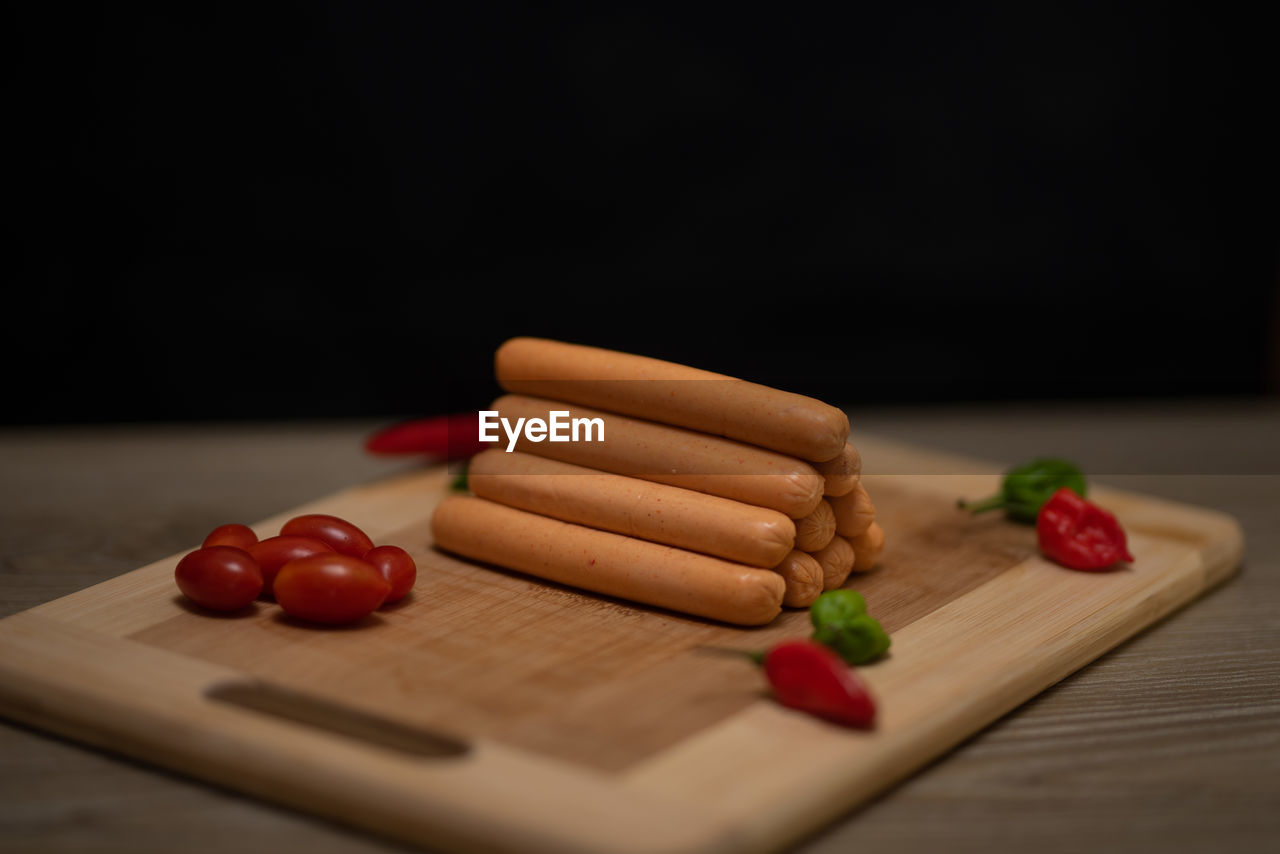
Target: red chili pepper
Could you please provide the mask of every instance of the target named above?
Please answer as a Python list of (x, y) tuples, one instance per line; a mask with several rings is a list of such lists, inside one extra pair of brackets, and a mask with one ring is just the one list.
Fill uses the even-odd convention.
[(423, 454), (447, 461), (466, 459), (488, 446), (479, 441), (479, 413), (472, 412), (430, 417), (399, 422), (376, 432), (366, 439), (365, 448), (369, 453), (390, 455), (401, 454)]
[(868, 728), (873, 725), (876, 713), (875, 703), (865, 686), (848, 665), (828, 646), (809, 640), (783, 641), (763, 653), (703, 648), (723, 652), (738, 652), (746, 655), (761, 665), (778, 701), (786, 706), (800, 710), (841, 725), (858, 728)]
[(1070, 489), (1065, 487), (1057, 490), (1042, 507), (1037, 518), (1037, 531), (1040, 550), (1049, 558), (1069, 568), (1090, 571), (1106, 569), (1121, 561), (1130, 562), (1134, 559), (1128, 550), (1125, 533), (1114, 515), (1084, 499)]

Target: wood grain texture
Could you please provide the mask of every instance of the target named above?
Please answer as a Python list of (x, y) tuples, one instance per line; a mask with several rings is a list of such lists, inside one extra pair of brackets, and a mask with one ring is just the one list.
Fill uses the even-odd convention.
[[(375, 710), (406, 723), (436, 728), (462, 722), (461, 735), (493, 739), (605, 770), (618, 771), (759, 700), (759, 682), (689, 650), (700, 645), (758, 645), (808, 632), (807, 610), (791, 610), (766, 628), (746, 631), (574, 590), (492, 567), (477, 573), (475, 565), (429, 548), (429, 517), (445, 486), (445, 472), (405, 474), (374, 488), (347, 491), (300, 509), (337, 513), (362, 524), (376, 540), (403, 544), (420, 564), (420, 583), (404, 602), (355, 628), (321, 631), (291, 621), (263, 602), (249, 618), (214, 618), (187, 607), (172, 585), (173, 557), (35, 609), (36, 614), (115, 636), (129, 638)], [(974, 522), (954, 509), (952, 498), (909, 483), (894, 487), (891, 481), (875, 488), (887, 490), (884, 521), (897, 533), (880, 569), (852, 579), (888, 631), (894, 632), (1034, 554), (1034, 533), (990, 518)], [(255, 526), (264, 534), (276, 530), (293, 510)]]
[[(467, 850), (774, 851), (870, 796), (1229, 574), (1243, 545), (1231, 519), (1185, 507), (1148, 508), (1142, 496), (1110, 496), (1122, 520), (1134, 519), (1134, 566), (1106, 575), (1067, 572), (1034, 556), (1027, 530), (1002, 521), (975, 521), (954, 508), (954, 489), (991, 490), (993, 476), (866, 476), (901, 549), (886, 549), (878, 572), (857, 577), (870, 607), (896, 639), (888, 661), (864, 671), (883, 707), (876, 733), (848, 733), (762, 700), (759, 674), (700, 653), (699, 645), (753, 647), (808, 632), (806, 612), (794, 611), (763, 630), (747, 631), (586, 594), (448, 557), (431, 548), (427, 524), (446, 487), (447, 472), (425, 469), (332, 496), (258, 524), (266, 534), (296, 511), (330, 512), (353, 520), (379, 541), (399, 542), (415, 554), (424, 580), (409, 600), (352, 627), (317, 631), (263, 604), (250, 617), (212, 617), (191, 608), (168, 586), (178, 555), (0, 623), (0, 709), (19, 720), (397, 837)], [(287, 722), (213, 704), (207, 694), (219, 684), (250, 677), (471, 745), (464, 757), (427, 762)], [(912, 449), (883, 446), (884, 458), (924, 464)], [(1177, 537), (1140, 530), (1145, 520), (1177, 527)], [(570, 823), (561, 817), (576, 803), (582, 813)]]
[[(240, 672), (149, 645), (111, 637), (28, 612), (0, 622), (0, 670), (5, 678), (0, 695), (0, 712), (61, 734), (276, 801), (401, 838), (437, 842), (451, 849), (553, 852), (728, 850), (729, 832), (674, 801), (618, 791), (594, 775), (490, 744), (475, 743), (464, 757), (432, 760), (350, 739), (210, 700), (209, 689), (242, 679)], [(574, 814), (574, 834), (563, 834), (565, 814)]]
[[(898, 850), (1026, 850), (1207, 850), (1207, 840), (1228, 840), (1233, 850), (1267, 850), (1276, 830), (1276, 743), (1269, 722), (1276, 710), (1275, 542), (1268, 523), (1276, 515), (1277, 480), (1262, 473), (1109, 474), (1095, 467), (1101, 478), (1136, 490), (1233, 510), (1250, 530), (1250, 557), (1243, 576), (1174, 620), (1166, 621), (1040, 696), (933, 767), (801, 847), (806, 851), (848, 850), (850, 845), (888, 845)], [(349, 429), (302, 437), (308, 451), (324, 452), (333, 469), (319, 471), (307, 463), (296, 432), (261, 428), (250, 431), (125, 431), (103, 436), (8, 437), (5, 471), (23, 499), (8, 502), (3, 603), (11, 612), (198, 541), (206, 529), (258, 503), (258, 516), (389, 467), (341, 451), (355, 444)], [(389, 851), (395, 846), (192, 783), (60, 743), (27, 729), (0, 725), (0, 748), (5, 754), (0, 840), (21, 851), (167, 851), (184, 841), (195, 850), (252, 850)], [(1058, 428), (1064, 417), (991, 417), (981, 430), (981, 415), (950, 421), (944, 415), (882, 422), (890, 432), (954, 442), (953, 448), (978, 453), (984, 434), (998, 438), (985, 452), (1040, 450), (1062, 437), (1081, 444), (1089, 433)], [(1177, 420), (1163, 416), (1107, 421), (1101, 430), (1124, 435), (1131, 422), (1134, 446), (1150, 454), (1138, 467), (1170, 460), (1206, 459), (1205, 448), (1220, 452), (1206, 467), (1230, 464), (1232, 451), (1257, 454), (1247, 423), (1226, 429), (1230, 444), (1208, 442), (1212, 425), (1196, 424), (1194, 443), (1151, 442), (1153, 427)], [(114, 479), (137, 484), (124, 499), (106, 503), (84, 484)], [(273, 490), (244, 493), (240, 484), (267, 471)]]

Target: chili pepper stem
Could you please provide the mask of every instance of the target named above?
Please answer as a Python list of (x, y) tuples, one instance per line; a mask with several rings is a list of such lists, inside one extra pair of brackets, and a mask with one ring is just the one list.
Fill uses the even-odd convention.
[(1006, 503), (1005, 495), (999, 494), (978, 502), (973, 503), (967, 502), (963, 499), (957, 499), (957, 506), (961, 509), (968, 509), (972, 514), (977, 514), (1004, 507)]
[(459, 471), (450, 482), (450, 490), (457, 492), (465, 492), (469, 490), (468, 471), (468, 461), (464, 461)]

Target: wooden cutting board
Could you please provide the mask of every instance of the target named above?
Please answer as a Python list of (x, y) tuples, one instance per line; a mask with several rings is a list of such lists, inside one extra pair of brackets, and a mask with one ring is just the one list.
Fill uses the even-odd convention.
[(1047, 687), (1231, 575), (1243, 556), (1243, 536), (1236, 521), (1217, 512), (1097, 487), (1093, 496), (1125, 524), (1136, 562), (1112, 573), (1073, 573), (1037, 557), (1034, 530), (991, 515), (973, 518), (955, 508), (955, 498), (985, 496), (998, 486), (997, 468), (860, 435), (867, 484), (889, 538), (879, 569), (849, 579), (894, 639), (889, 658), (859, 669), (879, 702), (879, 724), (873, 733), (840, 729), (775, 704), (751, 663), (698, 651), (700, 644), (750, 649), (808, 633), (807, 610), (787, 611), (768, 628), (736, 628), (611, 600), (447, 556), (430, 546), (429, 520), (452, 475), (440, 468), (423, 469), (324, 498), (255, 525), (262, 537), (299, 512), (331, 512), (360, 524), (375, 540), (409, 547), (420, 565), (419, 583), (410, 598), (357, 626), (324, 630), (296, 623), (265, 602), (249, 615), (219, 618), (188, 609), (172, 580), (179, 554), (0, 622), (0, 713), (35, 726), (392, 837), (450, 850), (544, 852), (770, 852), (794, 842), (906, 776)]

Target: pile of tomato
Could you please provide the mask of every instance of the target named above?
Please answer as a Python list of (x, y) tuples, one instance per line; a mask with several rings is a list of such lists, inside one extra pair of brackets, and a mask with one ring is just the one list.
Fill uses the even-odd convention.
[(271, 597), (291, 616), (315, 623), (338, 624), (353, 622), (367, 616), (381, 606), (402, 599), (414, 585), (417, 574), (416, 563), (405, 549), (392, 545), (375, 545), (369, 536), (352, 522), (328, 514), (305, 514), (288, 520), (277, 535), (260, 540), (250, 527), (236, 523), (218, 526), (207, 536), (201, 547), (185, 555), (175, 569), (175, 580), (182, 593), (199, 606), (216, 611), (235, 611), (246, 607), (260, 597)]

